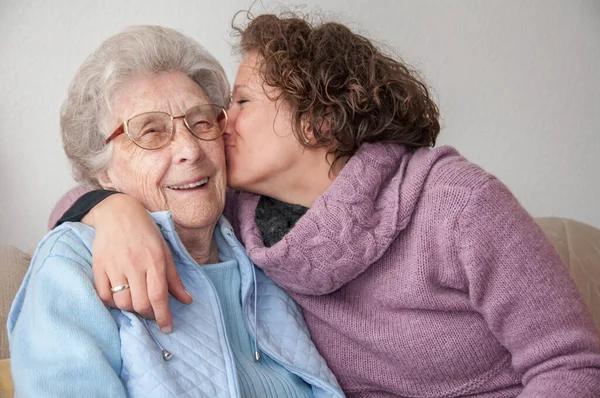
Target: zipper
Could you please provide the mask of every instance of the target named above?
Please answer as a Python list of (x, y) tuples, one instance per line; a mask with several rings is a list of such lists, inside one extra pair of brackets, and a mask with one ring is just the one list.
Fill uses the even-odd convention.
[(202, 275), (208, 283), (211, 289), (213, 296), (216, 301), (218, 309), (218, 318), (224, 332), (224, 337), (226, 345), (227, 352), (232, 369), (234, 378), (235, 392), (235, 397), (240, 397), (241, 395), (239, 390), (237, 370), (235, 360), (233, 356), (227, 332), (227, 329), (222, 315), (223, 311), (218, 295), (214, 286), (208, 277), (203, 274)]
[[(228, 242), (230, 246), (233, 250), (237, 252), (238, 263), (243, 261), (246, 266), (246, 268), (255, 266), (249, 260), (248, 256), (246, 254), (245, 249), (240, 248), (240, 244), (238, 243), (237, 239), (231, 230), (225, 228), (225, 233), (229, 238), (232, 242)], [(254, 335), (249, 325), (247, 316), (243, 316), (243, 321), (247, 331), (250, 333), (255, 347), (258, 347), (258, 342), (256, 336), (258, 333), (258, 323), (256, 318)], [(250, 293), (250, 289), (248, 289), (243, 298), (242, 302), (247, 303), (249, 299)], [(259, 361), (260, 359), (260, 353), (256, 350), (254, 360)], [(255, 286), (256, 277), (255, 272), (251, 272), (252, 274), (254, 286)], [(254, 309), (256, 317), (258, 309), (256, 305)], [(256, 291), (255, 293), (255, 300), (257, 300)]]
[[(208, 277), (206, 277), (200, 267), (191, 257), (177, 236), (169, 230), (165, 231), (171, 236), (174, 243), (186, 259), (186, 261), (191, 263), (195, 269), (208, 284), (210, 287), (213, 297), (217, 303), (218, 311), (217, 317), (224, 332), (224, 339), (226, 344), (227, 352), (232, 369), (234, 378), (235, 394), (236, 397), (241, 397), (240, 390), (239, 392), (238, 378), (235, 360), (233, 356), (230, 343), (228, 338), (227, 329), (222, 315), (223, 311), (218, 295), (214, 286)], [(169, 221), (171, 221), (171, 217), (169, 217)]]
[[(335, 395), (343, 397), (344, 395), (339, 395), (330, 384), (317, 377), (307, 373), (300, 369), (288, 363), (284, 359), (264, 348), (264, 347), (261, 343), (259, 347), (263, 352), (276, 361), (283, 367), (290, 372), (299, 376), (310, 383), (321, 388), (325, 391)], [(239, 261), (243, 261), (246, 266), (254, 267), (254, 264), (249, 259), (244, 250), (240, 248), (238, 244), (231, 244), (234, 250), (238, 251), (238, 258), (244, 259)], [(244, 316), (243, 319), (245, 326), (255, 343), (256, 342), (256, 338), (255, 334), (258, 333), (258, 324), (255, 325), (255, 332), (250, 327), (248, 321), (248, 316)], [(230, 238), (237, 240), (231, 231), (227, 228), (226, 233)], [(244, 302), (247, 302), (250, 294), (248, 290), (244, 298)], [(239, 256), (239, 251), (242, 251), (243, 255)], [(257, 292), (254, 292), (256, 299)], [(259, 310), (255, 307), (255, 311)], [(246, 312), (245, 307), (244, 310)]]

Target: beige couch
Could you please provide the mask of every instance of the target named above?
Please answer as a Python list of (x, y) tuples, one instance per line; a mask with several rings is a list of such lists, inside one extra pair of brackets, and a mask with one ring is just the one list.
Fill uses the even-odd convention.
[[(538, 218), (538, 222), (552, 242), (570, 271), (573, 278), (579, 287), (583, 298), (589, 307), (597, 327), (600, 331), (600, 230), (579, 222), (560, 218)], [(8, 344), (5, 325), (8, 311), (12, 300), (21, 282), (30, 261), (30, 257), (16, 248), (7, 246), (0, 246), (0, 320), (1, 324), (0, 335), (0, 398), (12, 396), (12, 385), (10, 377), (8, 355), (9, 357)]]

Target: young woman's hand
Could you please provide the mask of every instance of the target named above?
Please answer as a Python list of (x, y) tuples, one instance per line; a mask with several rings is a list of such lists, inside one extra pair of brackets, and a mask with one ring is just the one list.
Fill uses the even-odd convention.
[[(83, 222), (96, 228), (96, 236), (92, 246), (94, 283), (99, 296), (106, 305), (124, 310), (137, 312), (143, 317), (156, 320), (157, 324), (163, 333), (170, 333), (173, 325), (169, 302), (169, 292), (178, 300), (186, 304), (192, 303), (192, 298), (185, 289), (175, 267), (171, 253), (157, 226), (145, 208), (136, 200), (124, 194), (116, 194), (108, 197), (98, 204), (83, 218)], [(110, 288), (128, 284), (129, 288), (113, 293)]]

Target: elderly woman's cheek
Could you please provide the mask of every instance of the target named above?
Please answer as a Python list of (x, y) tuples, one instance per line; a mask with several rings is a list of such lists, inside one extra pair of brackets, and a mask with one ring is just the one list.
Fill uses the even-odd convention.
[(144, 197), (144, 201), (147, 205), (148, 210), (155, 211), (170, 210), (166, 190), (168, 189), (165, 185), (164, 178), (167, 173), (170, 162), (166, 159), (160, 156), (156, 157), (150, 155), (160, 155), (156, 153), (149, 152), (144, 158), (144, 160), (136, 170), (136, 177), (141, 187), (141, 192)]
[(166, 188), (161, 186), (160, 180), (156, 178), (152, 178), (151, 174), (142, 175), (138, 176), (141, 183), (141, 193), (144, 197), (143, 202), (146, 203), (146, 207), (151, 211), (156, 211), (169, 210), (168, 201), (164, 191)]
[(170, 162), (166, 157), (164, 152), (158, 151), (148, 151), (135, 146), (129, 146), (121, 154), (121, 162), (117, 165), (120, 178), (127, 190), (126, 193), (138, 199), (148, 210), (153, 211), (168, 210), (168, 202), (166, 198), (162, 181), (167, 171)]

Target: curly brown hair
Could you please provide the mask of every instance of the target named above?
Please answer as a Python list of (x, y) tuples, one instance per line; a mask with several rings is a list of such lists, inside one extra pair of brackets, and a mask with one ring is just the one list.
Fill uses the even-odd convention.
[[(240, 38), (239, 49), (243, 55), (256, 52), (261, 58), (260, 68), (264, 84), (280, 89), (280, 93), (274, 100), (282, 99), (291, 109), (294, 134), (304, 146), (329, 146), (334, 156), (334, 164), (339, 158), (352, 156), (364, 142), (392, 142), (402, 144), (409, 148), (415, 148), (434, 145), (440, 129), (438, 107), (430, 96), (428, 88), (419, 78), (416, 72), (403, 63), (386, 55), (370, 40), (353, 32), (345, 25), (333, 22), (322, 23), (314, 26), (305, 18), (294, 15), (282, 15), (266, 14), (253, 17), (248, 14), (248, 22), (244, 28), (233, 24), (234, 34)], [(310, 122), (311, 137), (306, 137), (302, 127), (304, 122)]]

